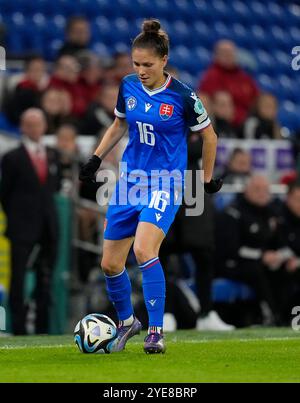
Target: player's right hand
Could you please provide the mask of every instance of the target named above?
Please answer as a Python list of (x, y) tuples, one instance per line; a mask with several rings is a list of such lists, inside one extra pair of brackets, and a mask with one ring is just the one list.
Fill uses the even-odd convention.
[(96, 183), (95, 173), (96, 173), (100, 166), (102, 161), (100, 157), (93, 155), (88, 161), (88, 162), (81, 167), (79, 174), (79, 178), (82, 182), (89, 183)]

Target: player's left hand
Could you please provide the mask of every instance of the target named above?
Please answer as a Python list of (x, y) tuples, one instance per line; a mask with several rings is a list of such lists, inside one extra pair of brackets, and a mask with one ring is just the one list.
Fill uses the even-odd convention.
[(204, 188), (205, 192), (210, 194), (218, 192), (222, 187), (223, 185), (223, 181), (220, 177), (219, 179), (211, 179), (211, 181), (207, 183), (204, 183)]

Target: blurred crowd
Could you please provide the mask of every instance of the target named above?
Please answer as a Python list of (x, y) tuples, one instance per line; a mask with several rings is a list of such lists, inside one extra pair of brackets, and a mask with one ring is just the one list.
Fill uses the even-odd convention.
[[(54, 134), (60, 125), (66, 123), (74, 125), (79, 133), (96, 135), (111, 122), (119, 85), (122, 77), (133, 72), (131, 58), (128, 53), (117, 53), (109, 59), (102, 59), (96, 54), (89, 50), (91, 35), (89, 21), (80, 16), (71, 18), (67, 24), (65, 42), (57, 53), (57, 57), (53, 65), (49, 66), (40, 55), (30, 55), (26, 61), (24, 73), (11, 76), (6, 85), (2, 109), (11, 124), (19, 125), (21, 113), (30, 107), (39, 107), (44, 111), (47, 121), (47, 133)], [(218, 41), (215, 45), (211, 64), (201, 76), (196, 90), (213, 119), (214, 125), (220, 137), (232, 138), (261, 139), (283, 138), (277, 118), (278, 105), (276, 97), (270, 93), (260, 92), (255, 80), (240, 67), (238, 61), (238, 50), (232, 41), (224, 39)], [(166, 69), (180, 80), (180, 72), (170, 65)]]
[[(11, 76), (6, 86), (2, 109), (8, 120), (20, 129), (23, 144), (3, 156), (1, 163), (1, 205), (7, 217), (7, 235), (12, 244), (12, 276), (10, 296), (13, 330), (15, 334), (25, 334), (24, 275), (30, 259), (38, 266), (37, 277), (37, 313), (36, 332), (46, 334), (49, 311), (51, 274), (57, 253), (58, 228), (53, 199), (55, 192), (95, 202), (97, 187), (80, 184), (77, 179), (78, 168), (84, 160), (77, 143), (78, 135), (94, 135), (96, 144), (114, 119), (114, 111), (121, 77), (133, 72), (130, 54), (117, 53), (109, 60), (103, 60), (89, 50), (90, 32), (89, 22), (84, 17), (72, 17), (67, 25), (65, 42), (58, 52), (56, 61), (51, 68), (41, 56), (34, 55), (26, 60), (24, 73)], [(221, 174), (225, 184), (243, 184), (243, 193), (222, 196), (222, 210), (218, 201), (206, 195), (204, 213), (197, 217), (188, 217), (185, 213), (186, 206), (181, 207), (161, 250), (161, 260), (164, 265), (169, 284), (167, 299), (166, 330), (174, 330), (178, 327), (195, 327), (199, 330), (230, 330), (237, 326), (246, 326), (254, 324), (275, 325), (289, 325), (291, 318), (291, 309), (300, 297), (300, 204), (300, 183), (295, 170), (287, 180), (288, 190), (284, 197), (271, 197), (269, 178), (253, 173), (250, 154), (242, 148), (235, 148)], [(220, 40), (215, 45), (212, 64), (200, 78), (196, 90), (210, 116), (216, 132), (220, 138), (256, 139), (283, 139), (283, 131), (277, 120), (278, 101), (273, 94), (260, 91), (254, 79), (241, 68), (237, 61), (237, 48), (231, 40)], [(217, 314), (213, 291), (214, 278), (224, 278), (236, 291), (241, 283), (247, 285), (252, 293), (249, 305), (242, 305), (242, 314), (238, 316), (220, 306)], [(76, 210), (80, 240), (93, 243), (97, 237), (99, 212), (78, 206)], [(84, 249), (77, 253), (78, 282), (86, 285), (93, 267), (97, 266), (98, 256)], [(196, 174), (201, 158), (201, 138), (190, 133), (188, 140), (188, 168)], [(106, 158), (103, 168), (116, 169), (125, 144), (119, 144)], [(195, 308), (180, 281), (184, 278), (193, 278), (193, 291), (199, 301)], [(55, 133), (55, 148), (43, 146), (43, 136)], [(166, 70), (180, 80), (180, 72), (170, 65)], [(192, 271), (187, 255), (193, 260)], [(235, 303), (244, 304), (237, 297)], [(35, 254), (36, 244), (39, 249)]]

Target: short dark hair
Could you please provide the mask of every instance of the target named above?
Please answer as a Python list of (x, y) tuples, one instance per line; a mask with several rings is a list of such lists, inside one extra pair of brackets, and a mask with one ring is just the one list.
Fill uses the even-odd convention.
[(24, 68), (26, 72), (30, 66), (32, 62), (36, 61), (40, 61), (46, 63), (46, 62), (42, 55), (38, 54), (32, 54), (28, 56), (24, 63)]
[(142, 48), (153, 49), (159, 57), (163, 57), (169, 53), (169, 39), (167, 33), (161, 29), (161, 25), (158, 19), (154, 19), (144, 20), (142, 27), (142, 32), (133, 40), (132, 49), (137, 48)]

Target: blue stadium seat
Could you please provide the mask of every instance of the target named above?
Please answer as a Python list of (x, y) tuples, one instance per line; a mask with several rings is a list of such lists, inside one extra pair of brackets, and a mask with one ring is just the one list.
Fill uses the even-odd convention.
[(217, 21), (223, 21), (223, 22), (228, 24), (229, 21), (232, 21), (232, 13), (231, 13), (229, 8), (228, 7), (228, 3), (222, 0), (213, 0), (211, 1), (212, 13)]
[(269, 12), (267, 7), (265, 3), (261, 1), (252, 1), (250, 2), (249, 3), (249, 7), (251, 11), (252, 17), (252, 19), (255, 23), (260, 25), (266, 27), (266, 28), (273, 23)]
[(109, 44), (111, 44), (114, 40), (114, 36), (117, 36), (116, 32), (112, 31), (109, 19), (103, 16), (99, 16), (101, 17), (98, 17), (94, 20), (93, 21), (91, 25), (92, 33), (92, 40), (97, 42), (101, 41), (108, 45)]
[(252, 288), (245, 284), (241, 282), (235, 281), (225, 278), (218, 278), (213, 280), (212, 289), (212, 298), (214, 302), (219, 303), (231, 303), (239, 301), (251, 300), (255, 298), (255, 293)]
[(279, 50), (276, 50), (272, 52), (275, 59), (276, 66), (276, 70), (278, 74), (284, 74), (288, 75), (291, 71), (291, 56), (290, 52), (287, 52)]
[(112, 53), (111, 49), (108, 45), (107, 47), (103, 42), (94, 42), (92, 45), (92, 50), (96, 52), (100, 57), (109, 57)]
[(44, 56), (47, 60), (52, 61), (56, 59), (59, 50), (62, 46), (63, 45), (63, 41), (60, 39), (52, 39), (48, 44), (48, 46), (44, 44)]
[(271, 93), (277, 97), (279, 97), (280, 93), (279, 88), (275, 80), (268, 75), (264, 74), (259, 74), (256, 78), (257, 81), (261, 90), (266, 92), (270, 92)]
[(215, 40), (224, 39), (233, 39), (234, 36), (230, 27), (226, 24), (221, 21), (216, 21), (212, 28), (211, 29), (215, 38)]
[(228, 2), (228, 6), (232, 9), (230, 10), (236, 21), (238, 21), (243, 24), (247, 24), (247, 26), (250, 19), (251, 21), (251, 12), (249, 8), (246, 4), (247, 3), (238, 0), (234, 0), (229, 4)]
[(124, 18), (117, 18), (110, 22), (110, 28), (114, 33), (114, 35), (118, 42), (125, 42), (130, 43), (130, 40), (133, 36), (130, 23)]
[(248, 29), (245, 28), (245, 26), (239, 23), (234, 23), (232, 26), (232, 37), (234, 41), (238, 46), (246, 48), (250, 48), (253, 44), (253, 40), (251, 36), (249, 34)]
[(178, 20), (179, 18), (187, 23), (189, 23), (195, 19), (199, 19), (196, 17), (200, 17), (200, 14), (195, 13), (195, 6), (193, 2), (189, 0), (173, 0), (174, 4), (170, 4), (170, 1), (169, 4), (169, 8), (172, 9), (169, 14), (171, 19), (176, 19)]
[(291, 131), (292, 135), (294, 132), (298, 132), (300, 131), (300, 127), (299, 104), (297, 105), (289, 101), (285, 101), (280, 105), (278, 113), (278, 119), (281, 125), (282, 126), (287, 128)]
[(170, 58), (170, 64), (176, 66), (178, 69), (183, 70), (189, 70), (190, 65), (192, 61), (192, 54), (188, 47), (181, 45), (177, 46), (176, 46), (171, 49)]
[(267, 74), (273, 77), (274, 73), (276, 70), (276, 62), (272, 55), (268, 52), (261, 49), (258, 49), (255, 54), (255, 55), (257, 62), (257, 70), (259, 74)]
[(254, 50), (258, 48), (263, 49), (269, 52), (270, 50), (270, 40), (269, 36), (268, 31), (264, 29), (265, 28), (259, 25), (255, 24), (250, 27), (250, 37), (252, 38), (252, 42), (253, 44), (252, 49)]
[(172, 42), (176, 44), (177, 45), (185, 45), (190, 47), (194, 45), (194, 43), (197, 43), (197, 40), (190, 35), (190, 30), (189, 26), (185, 22), (180, 20), (177, 20), (173, 22), (173, 35), (170, 34), (171, 39), (172, 37)]
[(271, 35), (273, 39), (272, 41), (273, 45), (273, 46), (278, 48), (281, 47), (285, 49), (289, 48), (289, 45), (291, 41), (290, 37), (288, 32), (286, 32), (286, 29), (282, 28), (278, 25), (273, 25), (271, 28)]
[(129, 53), (130, 51), (130, 47), (128, 41), (124, 42), (118, 41), (120, 42), (115, 42), (110, 49), (113, 54), (116, 53), (120, 53), (118, 52), (124, 53), (122, 52)]
[(17, 126), (14, 125), (9, 122), (4, 114), (0, 112), (0, 129), (13, 135), (20, 135), (20, 132)]
[[(293, 44), (291, 41), (291, 45), (292, 47), (299, 44), (300, 42), (300, 27), (295, 25), (289, 27), (289, 33), (293, 42)], [(298, 23), (299, 25), (299, 22)]]
[(287, 19), (287, 13), (285, 12), (286, 6), (284, 7), (278, 4), (277, 2), (273, 1), (269, 1), (267, 4), (267, 12), (271, 19), (273, 25), (280, 25), (285, 29), (287, 25), (288, 27), (289, 22)]
[(195, 22), (189, 27), (191, 36), (193, 36), (198, 45), (208, 48), (212, 49), (213, 46), (216, 40), (215, 34), (214, 33), (210, 28), (210, 27), (206, 22), (200, 21), (199, 22)]
[(299, 5), (295, 4), (296, 3), (292, 3), (287, 5), (286, 12), (287, 19), (291, 25), (299, 25), (300, 15), (300, 9)]

